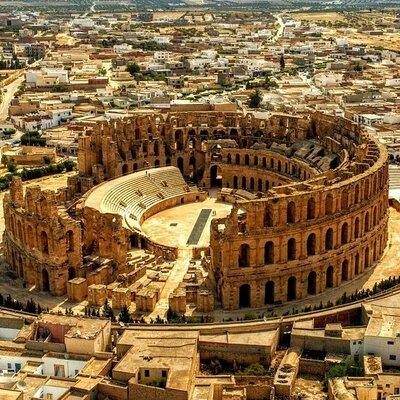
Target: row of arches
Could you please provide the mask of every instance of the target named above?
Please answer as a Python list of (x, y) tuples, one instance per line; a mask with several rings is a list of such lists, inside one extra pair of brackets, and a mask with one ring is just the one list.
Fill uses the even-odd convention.
[(232, 179), (232, 184), (228, 181), (225, 182), (225, 186), (228, 188), (232, 187), (234, 189), (241, 189), (249, 191), (257, 191), (262, 192), (267, 191), (273, 187), (280, 186), (286, 182), (271, 180), (273, 179), (265, 179), (252, 177), (248, 178), (246, 176), (242, 176), (240, 179), (235, 175)]
[[(320, 252), (330, 251), (342, 245), (348, 244), (351, 240), (361, 238), (363, 234), (367, 234), (371, 228), (369, 224), (369, 213), (366, 212), (364, 220), (364, 228), (363, 233), (360, 226), (360, 218), (356, 216), (352, 235), (348, 222), (343, 222), (339, 231), (337, 239), (335, 242), (334, 228), (330, 227), (326, 230), (323, 239), (323, 244), (318, 242), (316, 233), (312, 232), (307, 235), (305, 246), (306, 256), (313, 256)], [(238, 267), (251, 267), (251, 251), (249, 243), (242, 243), (239, 248), (238, 257)], [(269, 240), (264, 243), (264, 265), (273, 264), (277, 262), (282, 261), (279, 256), (275, 258), (275, 241)], [(293, 237), (287, 240), (286, 245), (287, 250), (286, 257), (286, 261), (292, 261), (299, 258), (299, 245), (297, 239)], [(376, 225), (379, 221), (375, 218), (372, 222)]]
[[(274, 280), (269, 280), (264, 285), (264, 305), (272, 305), (277, 301), (281, 300), (288, 301), (293, 301), (301, 298), (301, 293), (304, 292), (308, 295), (316, 295), (322, 290), (332, 288), (352, 279), (371, 266), (370, 253), (370, 248), (366, 247), (362, 254), (364, 258), (363, 262), (359, 253), (354, 254), (352, 266), (347, 258), (341, 262), (337, 270), (330, 264), (320, 277), (315, 270), (309, 272), (304, 282), (302, 288), (299, 278), (295, 276), (287, 277), (286, 284), (285, 299), (277, 298), (276, 284)], [(240, 308), (252, 307), (251, 300), (251, 284), (244, 284), (239, 287), (239, 296), (238, 303)], [(373, 253), (373, 258), (375, 257), (375, 253)], [(257, 304), (259, 307), (262, 303)]]
[[(283, 222), (287, 224), (292, 224), (303, 221), (310, 221), (319, 218), (330, 216), (337, 211), (349, 211), (349, 205), (347, 201), (343, 203), (341, 208), (337, 210), (334, 204), (333, 193), (328, 193), (325, 197), (324, 214), (317, 210), (315, 198), (311, 197), (307, 200), (305, 213), (304, 217), (302, 211), (302, 207), (299, 207), (294, 200), (289, 201), (286, 206), (286, 215)], [(264, 227), (272, 227), (277, 226), (281, 221), (282, 223), (281, 209), (275, 211), (275, 207), (271, 203), (267, 203), (264, 212)], [(372, 226), (376, 225), (377, 219), (381, 217), (385, 211), (383, 208), (384, 201), (386, 201), (386, 197), (382, 195), (382, 198), (370, 211), (366, 211), (364, 215), (365, 221), (365, 226), (368, 227), (372, 222)], [(371, 198), (368, 199), (370, 202)]]
[(305, 180), (311, 177), (311, 172), (302, 168), (297, 164), (293, 162), (289, 162), (278, 159), (276, 159), (271, 156), (267, 157), (263, 156), (245, 154), (244, 157), (237, 153), (233, 155), (230, 153), (228, 153), (225, 160), (227, 164), (231, 164), (248, 166), (259, 167), (265, 169), (269, 169), (277, 173), (289, 175), (296, 178)]
[[(34, 229), (32, 225), (28, 223), (24, 225), (19, 218), (17, 222), (14, 214), (10, 220), (10, 225), (8, 230), (12, 235), (14, 239), (19, 242), (21, 246), (28, 247), (32, 249), (37, 247), (43, 254), (47, 255), (52, 252), (52, 245), (50, 245), (49, 235), (46, 230), (42, 230), (38, 232)], [(74, 252), (75, 248), (75, 239), (73, 230), (68, 230), (65, 235), (66, 245), (66, 252), (69, 253)]]

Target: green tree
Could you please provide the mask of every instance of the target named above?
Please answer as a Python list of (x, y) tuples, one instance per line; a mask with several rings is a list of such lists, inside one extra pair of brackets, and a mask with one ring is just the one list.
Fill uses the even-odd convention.
[(11, 173), (15, 173), (17, 170), (17, 166), (15, 162), (11, 161), (7, 163), (7, 170)]
[(44, 164), (49, 165), (51, 164), (51, 158), (48, 156), (44, 156), (43, 159)]
[(125, 323), (129, 323), (132, 322), (132, 318), (131, 317), (127, 306), (125, 304), (122, 308), (120, 313), (118, 317), (119, 322)]
[(140, 68), (138, 64), (134, 62), (133, 63), (129, 63), (127, 66), (127, 70), (130, 74), (132, 76), (140, 72)]
[(249, 102), (249, 106), (252, 108), (259, 108), (263, 98), (261, 93), (259, 89), (257, 89), (250, 95)]

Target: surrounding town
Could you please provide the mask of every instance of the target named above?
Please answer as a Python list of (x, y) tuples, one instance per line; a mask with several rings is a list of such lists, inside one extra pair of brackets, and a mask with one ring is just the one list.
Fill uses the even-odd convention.
[[(315, 6), (313, 1), (289, 9), (284, 1), (249, 5), (240, 1), (203, 2), (125, 1), (0, 1), (0, 232), (5, 239), (0, 248), (0, 399), (9, 400), (246, 400), (287, 399), (400, 400), (400, 10), (397, 3), (353, 2), (343, 5)], [(318, 191), (376, 167), (378, 172), (362, 195), (365, 203), (378, 196), (377, 207), (361, 222), (366, 244), (374, 228), (380, 238), (368, 245), (363, 264), (349, 272), (345, 260), (340, 273), (329, 279), (326, 271), (297, 280), (305, 289), (273, 289), (272, 301), (268, 300), (266, 283), (259, 303), (248, 287), (248, 301), (241, 295), (220, 293), (224, 280), (218, 280), (217, 257), (217, 233), (230, 234), (226, 219), (234, 214), (237, 235), (249, 235), (236, 208), (241, 201), (255, 202), (315, 188), (283, 190), (290, 183), (302, 184), (322, 176)], [(230, 175), (237, 165), (254, 170), (262, 166), (254, 152), (279, 153), (279, 170), (267, 173), (276, 180), (254, 184)], [(264, 252), (264, 264), (279, 264), (316, 255), (322, 238), (290, 255), (289, 242)], [(330, 215), (325, 196), (320, 203), (295, 203), (301, 216), (286, 219), (282, 229), (299, 222), (305, 213), (307, 222)], [(277, 131), (273, 145), (250, 144), (232, 134), (232, 130), (257, 132), (270, 129), (253, 121), (264, 121)], [(350, 227), (350, 239), (338, 223), (326, 252), (359, 239), (358, 227)], [(338, 216), (357, 206), (358, 192), (344, 201), (333, 198)], [(191, 249), (186, 239), (205, 209), (210, 211)], [(49, 224), (46, 236), (28, 233), (38, 213), (42, 224)], [(169, 142), (170, 127), (175, 143), (170, 155), (154, 143), (154, 137)], [(331, 135), (343, 135), (344, 140), (326, 141), (325, 117), (334, 122)], [(137, 153), (125, 146), (130, 129), (135, 136), (132, 142), (145, 142)], [(280, 165), (293, 157), (305, 171), (303, 176), (294, 166), (281, 172)], [(196, 176), (200, 151), (211, 176)], [(224, 123), (234, 115), (239, 117), (227, 139)], [(308, 132), (323, 126), (306, 154)], [(247, 249), (240, 250), (239, 263), (251, 264)], [(283, 215), (273, 217), (264, 227), (278, 227)], [(228, 151), (237, 151), (235, 166)], [(318, 231), (327, 244), (328, 232)], [(320, 142), (319, 154), (310, 154)], [(324, 157), (332, 163), (323, 169)], [(122, 244), (130, 248), (121, 256)], [(252, 122), (243, 128), (248, 114)], [(353, 251), (350, 245), (340, 255)], [(219, 165), (214, 177), (212, 164)], [(47, 272), (54, 266), (56, 277)], [(135, 189), (122, 197), (129, 186)]]

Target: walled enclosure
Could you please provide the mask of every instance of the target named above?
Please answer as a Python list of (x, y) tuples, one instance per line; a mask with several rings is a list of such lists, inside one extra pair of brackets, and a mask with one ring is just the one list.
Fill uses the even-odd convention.
[[(231, 189), (237, 196), (231, 216), (211, 221), (211, 248), (212, 268), (217, 282), (216, 295), (224, 308), (255, 307), (298, 299), (313, 295), (352, 279), (372, 266), (382, 256), (387, 240), (388, 178), (387, 153), (383, 146), (365, 134), (360, 126), (348, 120), (327, 116), (319, 113), (301, 116), (272, 115), (265, 119), (241, 112), (181, 112), (165, 114), (138, 115), (121, 120), (85, 123), (85, 134), (79, 138), (79, 173), (70, 179), (68, 189), (59, 193), (41, 192), (39, 188), (28, 188), (24, 197), (21, 181), (14, 181), (9, 195), (4, 200), (6, 227), (4, 235), (6, 260), (17, 273), (31, 284), (57, 295), (65, 294), (67, 280), (90, 272), (85, 263), (86, 256), (112, 257), (113, 265), (106, 271), (110, 282), (117, 271), (124, 271), (132, 231), (123, 225), (122, 217), (84, 207), (86, 197), (101, 183), (142, 169), (174, 165), (201, 188), (222, 187)], [(170, 259), (173, 251), (155, 244), (139, 230), (134, 230), (139, 245)], [(254, 193), (252, 200), (243, 200), (243, 190)]]

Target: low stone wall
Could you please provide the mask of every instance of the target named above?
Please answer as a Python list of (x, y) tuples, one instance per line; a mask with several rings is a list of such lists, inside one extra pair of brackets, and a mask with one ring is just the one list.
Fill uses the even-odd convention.
[(323, 360), (312, 360), (310, 359), (300, 358), (299, 367), (299, 373), (314, 375), (323, 377), (326, 370), (326, 365)]

